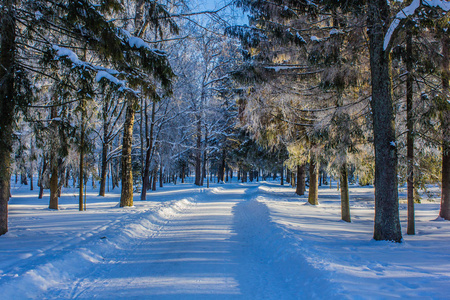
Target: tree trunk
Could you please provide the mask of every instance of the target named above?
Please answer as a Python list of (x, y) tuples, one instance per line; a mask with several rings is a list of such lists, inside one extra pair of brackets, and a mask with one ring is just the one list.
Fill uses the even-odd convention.
[(34, 183), (33, 178), (34, 170), (34, 166), (35, 148), (33, 139), (31, 139), (30, 144), (31, 144), (30, 151), (31, 156), (30, 165), (30, 171), (29, 175), (30, 179), (30, 189), (31, 191), (34, 190)]
[(283, 187), (284, 183), (284, 165), (282, 162), (281, 169), (281, 176), (280, 183)]
[[(120, 207), (133, 206), (133, 185), (132, 162), (132, 151), (133, 129), (135, 117), (135, 108), (134, 110), (135, 103), (133, 99), (127, 99), (126, 116), (125, 115), (124, 131), (122, 147), (122, 156), (121, 160), (122, 174), (122, 187), (121, 192)], [(134, 23), (135, 27), (135, 32), (133, 33), (137, 36), (142, 36), (144, 32), (143, 24), (144, 14), (144, 0), (139, 0), (136, 2)]]
[(102, 147), (101, 170), (101, 176), (100, 183), (99, 196), (105, 196), (106, 188), (107, 171), (108, 167), (108, 162), (107, 158), (109, 145), (108, 138), (108, 133), (109, 125), (107, 119), (108, 118), (107, 111), (106, 107), (104, 107), (103, 112), (103, 138)]
[(34, 189), (33, 174), (31, 171), (29, 176), (30, 178), (30, 191), (33, 191)]
[(44, 183), (43, 183), (45, 172), (47, 167), (47, 163), (46, 156), (45, 154), (43, 155), (42, 170), (39, 175), (38, 185), (39, 187), (39, 192), (38, 199), (42, 199), (44, 194)]
[(122, 170), (122, 185), (120, 203), (120, 207), (133, 206), (133, 186), (132, 163), (132, 156), (131, 158), (132, 150), (133, 127), (134, 121), (135, 113), (133, 105), (133, 100), (129, 99), (127, 101), (126, 116), (124, 126), (124, 130), (122, 150), (122, 156), (121, 160)]
[(86, 110), (86, 104), (85, 99), (81, 99), (81, 115), (80, 142), (79, 165), (79, 211), (83, 211), (84, 209), (84, 203), (83, 199), (84, 191), (84, 184), (85, 184), (83, 179), (84, 173), (84, 169), (85, 135)]
[(197, 140), (196, 144), (195, 171), (195, 185), (200, 186), (201, 186), (201, 134), (201, 119), (200, 115), (196, 115), (197, 121)]
[(156, 166), (153, 172), (152, 190), (152, 191), (156, 191), (156, 186), (158, 175), (157, 177), (158, 170), (157, 166)]
[(218, 171), (218, 181), (221, 182), (225, 182), (225, 174), (226, 170), (225, 170), (226, 152), (224, 148), (222, 151), (222, 155), (221, 160)]
[(413, 74), (412, 39), (412, 34), (411, 30), (407, 30), (406, 52), (407, 50), (406, 65), (407, 71), (406, 88), (407, 124), (407, 174), (407, 235), (415, 235), (415, 221), (414, 202), (415, 198), (414, 191), (415, 193), (414, 182), (414, 131), (413, 108)]
[(58, 160), (58, 169), (60, 176), (59, 175), (58, 190), (58, 198), (60, 198), (62, 194), (62, 189), (65, 182), (66, 181), (65, 176), (65, 168), (63, 165), (63, 161), (60, 157)]
[(185, 183), (185, 164), (183, 164), (182, 167), (181, 177), (182, 183)]
[[(156, 102), (152, 100), (152, 109), (151, 116), (150, 131), (147, 136), (148, 126), (147, 121), (145, 123), (146, 139), (147, 146), (145, 159), (144, 170), (142, 180), (143, 183), (141, 193), (141, 200), (146, 200), (147, 191), (150, 189), (150, 183), (149, 179), (150, 175), (150, 167), (152, 159), (154, 148), (154, 130), (156, 114)], [(147, 119), (147, 114), (145, 108), (145, 115), (146, 121)]]
[(108, 162), (107, 161), (108, 148), (108, 144), (105, 143), (105, 139), (102, 145), (102, 152), (101, 171), (101, 178), (100, 183), (99, 196), (105, 196), (106, 190), (107, 169)]
[(348, 176), (348, 172), (347, 165), (346, 161), (342, 164), (341, 169), (340, 175), (341, 187), (341, 216), (342, 220), (347, 222), (351, 222), (350, 211), (349, 197)]
[(375, 213), (374, 240), (385, 240), (401, 242), (402, 236), (399, 217), (397, 165), (397, 150), (395, 140), (395, 125), (392, 96), (391, 67), (391, 63), (390, 54), (383, 49), (384, 43), (384, 37), (390, 22), (390, 11), (388, 2), (384, 0), (368, 0), (368, 30), (372, 87), (372, 98), (370, 103), (372, 110), (375, 156)]
[(31, 143), (30, 152), (31, 156), (30, 165), (30, 170), (29, 174), (30, 180), (30, 191), (34, 190), (34, 183), (33, 179), (34, 167), (34, 161), (35, 151), (33, 139), (31, 139)]
[(208, 153), (207, 149), (208, 145), (208, 130), (209, 129), (205, 128), (205, 138), (203, 150), (203, 156), (202, 169), (201, 186), (203, 186), (204, 180), (207, 176), (206, 171), (206, 166), (208, 158)]
[(293, 172), (289, 173), (291, 174), (291, 178), (290, 176), (291, 179), (290, 184), (291, 182), (291, 186), (293, 189), (296, 185), (295, 173)]
[(52, 120), (50, 124), (51, 130), (53, 134), (53, 138), (50, 142), (51, 146), (50, 153), (50, 169), (51, 173), (50, 184), (50, 195), (49, 208), (52, 209), (58, 210), (58, 159), (57, 155), (58, 149), (58, 138), (57, 136), (58, 126), (56, 123), (57, 113), (56, 107), (51, 107), (51, 118)]
[(160, 180), (160, 185), (159, 185), (161, 189), (163, 186), (163, 166), (162, 161), (161, 159), (160, 168), (160, 172), (159, 176)]
[(229, 174), (230, 170), (228, 166), (226, 166), (225, 169), (225, 180), (223, 181), (228, 182), (229, 180)]
[(450, 69), (449, 67), (450, 63), (450, 39), (447, 35), (442, 38), (442, 51), (443, 57), (442, 84), (444, 100), (443, 101), (446, 108), (442, 113), (441, 118), (441, 123), (443, 135), (442, 150), (442, 177), (441, 206), (439, 216), (447, 220), (450, 220), (450, 103), (449, 105), (450, 97), (449, 91)]
[(21, 184), (24, 185), (28, 185), (28, 177), (26, 173), (26, 170), (22, 170), (21, 173)]
[(0, 76), (2, 84), (0, 86), (0, 155), (0, 235), (5, 234), (8, 230), (8, 203), (10, 196), (11, 162), (12, 139), (14, 120), (15, 103), (14, 99), (15, 63), (15, 49), (16, 43), (15, 26), (16, 28), (15, 20), (14, 1), (10, 0), (2, 1), (2, 6), (0, 9), (1, 34), (0, 47)]
[(55, 153), (51, 153), (50, 162), (51, 167), (50, 188), (50, 195), (49, 208), (52, 209), (58, 210), (58, 169), (57, 158)]
[(144, 143), (144, 139), (146, 136), (144, 129), (144, 118), (146, 122), (146, 120), (147, 114), (144, 114), (144, 109), (146, 112), (146, 100), (144, 102), (144, 98), (146, 97), (141, 97), (140, 106), (140, 120), (139, 122), (140, 130), (139, 134), (140, 138), (140, 153), (141, 173), (142, 185), (141, 190), (141, 194), (142, 196), (142, 191), (144, 188), (144, 178), (145, 168)]
[(207, 173), (209, 173), (209, 176), (207, 176), (207, 188), (211, 187), (210, 186), (210, 181), (212, 181), (212, 172), (210, 172), (209, 167), (209, 162), (207, 159), (206, 165), (207, 163), (206, 169), (207, 167)]
[(304, 195), (305, 189), (305, 164), (301, 164), (303, 165), (297, 165), (297, 177), (296, 194), (300, 196)]
[(309, 169), (310, 179), (309, 189), (308, 196), (308, 202), (312, 205), (318, 205), (318, 183), (319, 175), (318, 166), (316, 160), (316, 158), (311, 153), (310, 158), (310, 165)]

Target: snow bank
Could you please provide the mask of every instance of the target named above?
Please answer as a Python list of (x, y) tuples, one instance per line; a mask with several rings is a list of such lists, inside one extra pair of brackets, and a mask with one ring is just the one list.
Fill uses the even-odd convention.
[[(373, 220), (374, 212), (373, 187), (350, 186), (350, 197), (352, 224), (340, 220), (340, 198), (335, 186), (331, 189), (327, 187), (320, 188), (319, 193), (320, 206), (302, 205), (307, 200), (296, 197), (292, 188), (266, 184), (260, 188), (261, 193), (257, 200), (267, 208), (273, 227), (278, 227), (281, 253), (287, 252), (291, 258), (302, 253), (306, 263), (299, 258), (292, 264), (306, 270), (311, 269), (318, 279), (322, 273), (332, 283), (338, 293), (334, 295), (328, 291), (322, 294), (325, 283), (317, 282), (320, 293), (318, 298), (341, 299), (340, 294), (349, 299), (375, 299), (398, 298), (429, 299), (447, 299), (450, 279), (450, 254), (447, 250), (450, 246), (450, 222), (436, 220), (439, 210), (439, 199), (423, 199), (422, 204), (416, 204), (416, 236), (406, 236), (406, 204), (402, 202), (404, 192), (402, 187), (399, 188), (400, 202), (400, 215), (404, 241), (400, 244), (373, 240)], [(278, 246), (274, 244), (266, 247)]]
[(28, 261), (22, 272), (19, 268), (17, 273), (11, 272), (4, 274), (0, 273), (0, 287), (3, 299), (41, 299), (40, 295), (50, 289), (65, 289), (67, 282), (76, 281), (77, 275), (90, 268), (101, 267), (105, 257), (112, 256), (117, 249), (123, 249), (131, 247), (140, 241), (150, 238), (172, 217), (192, 205), (194, 201), (193, 197), (180, 200), (163, 203), (147, 211), (131, 211), (123, 218), (106, 224), (84, 234), (85, 240), (74, 239), (66, 241), (65, 245), (61, 245), (62, 250), (58, 251), (57, 247), (48, 253), (30, 254), (35, 258), (33, 263)]

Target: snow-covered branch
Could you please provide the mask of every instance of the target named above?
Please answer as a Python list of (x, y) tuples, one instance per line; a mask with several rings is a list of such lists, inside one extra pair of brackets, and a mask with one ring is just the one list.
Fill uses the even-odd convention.
[(441, 0), (413, 0), (411, 4), (404, 8), (399, 12), (396, 15), (387, 32), (385, 36), (383, 48), (385, 51), (388, 49), (395, 31), (396, 31), (400, 24), (409, 17), (415, 14), (416, 10), (422, 6), (439, 8), (447, 12), (450, 10), (450, 2)]

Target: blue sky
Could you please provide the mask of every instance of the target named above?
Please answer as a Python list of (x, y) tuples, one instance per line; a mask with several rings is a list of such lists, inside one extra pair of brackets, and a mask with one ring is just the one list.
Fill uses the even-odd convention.
[[(198, 3), (197, 6), (199, 10), (215, 10), (221, 8), (227, 4), (228, 3), (232, 1), (233, 0), (193, 0), (194, 3)], [(237, 8), (233, 6), (229, 6), (225, 11), (223, 11), (224, 14), (229, 16), (230, 19), (234, 19), (234, 21), (230, 20), (229, 19), (230, 23), (241, 24), (248, 24), (248, 20), (247, 19), (246, 14), (244, 14), (240, 8)]]

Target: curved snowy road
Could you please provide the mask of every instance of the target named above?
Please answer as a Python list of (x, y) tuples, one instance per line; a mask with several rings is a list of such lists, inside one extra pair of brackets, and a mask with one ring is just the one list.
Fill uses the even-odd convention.
[(299, 299), (313, 296), (302, 282), (305, 270), (293, 270), (290, 262), (277, 261), (274, 255), (283, 256), (278, 253), (271, 253), (261, 248), (267, 238), (272, 235), (267, 207), (254, 199), (258, 190), (257, 186), (239, 186), (235, 186), (205, 190), (197, 198), (196, 204), (171, 218), (157, 233), (130, 249), (122, 249), (112, 258), (105, 257), (104, 263), (70, 285), (70, 290), (58, 291), (56, 297), (71, 299)]

